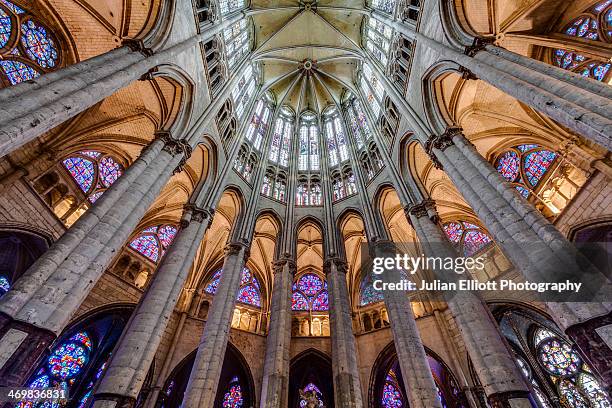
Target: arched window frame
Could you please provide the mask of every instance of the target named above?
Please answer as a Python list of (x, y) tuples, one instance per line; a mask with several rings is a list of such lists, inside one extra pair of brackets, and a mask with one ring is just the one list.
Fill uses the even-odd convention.
[(342, 123), (340, 112), (334, 107), (323, 114), (323, 126), (325, 138), (327, 142), (329, 167), (332, 168), (337, 167), (349, 160), (348, 144)]
[(372, 138), (372, 133), (369, 126), (367, 117), (362, 105), (358, 98), (354, 97), (346, 104), (346, 109), (350, 123), (350, 127), (356, 142), (357, 151), (361, 151)]
[(295, 117), (295, 115), (290, 108), (283, 106), (281, 109), (275, 124), (272, 136), (268, 158), (269, 162), (285, 168), (289, 167), (288, 166), (289, 151), (291, 147), (291, 141), (293, 137)]
[(248, 18), (243, 18), (225, 29), (223, 32), (223, 36), (226, 59), (229, 70), (233, 69), (238, 63), (244, 59), (251, 49), (251, 40)]
[(299, 172), (318, 172), (320, 169), (319, 133), (317, 117), (313, 112), (307, 112), (302, 113), (300, 120), (299, 137), (299, 146), (298, 169)]
[(362, 69), (360, 73), (360, 86), (364, 96), (365, 100), (370, 106), (375, 121), (376, 119), (377, 121), (382, 111), (381, 107), (383, 103), (384, 94), (384, 89), (382, 84), (373, 69), (367, 63), (363, 63)]
[[(505, 179), (514, 185), (521, 196), (527, 199), (532, 194), (536, 195), (540, 188), (554, 170), (558, 162), (558, 154), (537, 144), (521, 144), (504, 150), (498, 154), (494, 162), (495, 167), (502, 176)], [(531, 160), (531, 158), (537, 159), (539, 160)]]
[(131, 239), (128, 245), (129, 249), (142, 256), (149, 261), (158, 264), (165, 254), (178, 233), (178, 226), (173, 224), (159, 224), (149, 226), (143, 229)]
[(239, 120), (242, 120), (247, 111), (247, 107), (255, 95), (256, 83), (256, 79), (254, 69), (252, 65), (248, 64), (241, 78), (232, 91), (232, 99), (235, 107), (236, 115)]
[(57, 36), (46, 22), (30, 11), (8, 0), (3, 0), (0, 5), (0, 88), (15, 85), (22, 82), (34, 79), (45, 73), (56, 70), (64, 64), (64, 57), (62, 53), (62, 44)]
[(372, 0), (371, 3), (371, 7), (374, 9), (389, 15), (394, 15), (396, 5), (396, 1), (394, 0)]
[(243, 9), (249, 4), (246, 0), (219, 0), (221, 15), (225, 17)]
[(481, 227), (468, 221), (462, 220), (447, 221), (443, 224), (443, 228), (450, 242), (457, 247), (460, 253), (467, 257), (471, 257), (481, 253), (496, 244), (495, 243), (488, 233)]
[[(113, 155), (103, 153), (100, 150), (82, 150), (71, 154), (65, 157), (62, 161), (63, 168), (91, 204), (93, 204), (125, 171), (123, 167)], [(88, 185), (84, 185), (83, 176), (92, 181)], [(82, 168), (83, 164), (87, 167), (91, 167), (90, 169)]]
[(387, 66), (389, 53), (393, 35), (393, 30), (387, 25), (373, 17), (367, 17), (367, 24), (364, 28), (363, 39), (364, 48), (372, 55), (374, 61), (378, 61), (384, 70)]
[[(595, 43), (599, 42), (612, 43), (612, 2), (608, 0), (601, 0), (590, 7), (565, 26), (561, 32), (567, 36)], [(551, 63), (561, 68), (575, 72), (585, 77), (608, 83), (612, 80), (612, 63), (608, 60), (600, 60), (583, 55), (579, 52), (569, 49), (560, 48), (556, 49), (551, 49), (550, 54)]]

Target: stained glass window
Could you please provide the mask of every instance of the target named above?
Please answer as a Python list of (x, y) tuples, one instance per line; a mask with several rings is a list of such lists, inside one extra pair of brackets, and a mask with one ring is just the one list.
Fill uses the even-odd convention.
[(220, 9), (221, 13), (223, 16), (231, 14), (245, 7), (247, 5), (246, 4), (245, 0), (220, 0), (219, 5), (220, 3)]
[(284, 167), (288, 167), (288, 160), (290, 144), (290, 141), (292, 137), (293, 129), (293, 118), (286, 113), (285, 115), (281, 109), (281, 114), (275, 124), (269, 155), (269, 159), (272, 163), (276, 163)]
[(296, 200), (295, 204), (298, 206), (318, 206), (322, 205), (322, 199), (321, 186), (319, 181), (315, 179), (311, 179), (310, 181), (298, 181), (296, 188)]
[(392, 30), (389, 26), (372, 17), (368, 19), (368, 24), (365, 30), (365, 46), (373, 56), (375, 61), (377, 61), (381, 63), (383, 67), (386, 67), (388, 59), (392, 34)]
[(157, 263), (162, 256), (164, 255), (177, 233), (177, 227), (173, 225), (161, 225), (150, 227), (142, 231), (129, 243), (129, 247), (154, 262)]
[(300, 171), (319, 171), (319, 154), (318, 127), (315, 121), (317, 117), (313, 115), (303, 114), (303, 118), (299, 132), (299, 146), (298, 169)]
[(243, 407), (244, 400), (243, 399), (240, 383), (238, 377), (233, 377), (228, 386), (223, 398), (222, 407), (225, 408), (239, 408)]
[(306, 385), (305, 387), (300, 390), (300, 408), (304, 408), (308, 406), (308, 400), (312, 399), (313, 393), (318, 401), (318, 407), (324, 407), (323, 396), (319, 388), (315, 384), (311, 382)]
[[(53, 34), (41, 22), (21, 8), (8, 0), (2, 0), (0, 4), (0, 48), (5, 48), (0, 54), (0, 71), (5, 83), (13, 85), (39, 77), (42, 73), (50, 71), (58, 67), (60, 56), (60, 52)], [(21, 40), (8, 47), (10, 38), (18, 38)]]
[(91, 151), (81, 151), (70, 156), (63, 160), (62, 164), (85, 195), (92, 204), (123, 174), (124, 169), (112, 156), (103, 154), (102, 152)]
[[(366, 100), (370, 106), (374, 117), (377, 121), (382, 110), (381, 109), (384, 93), (384, 89), (381, 82), (377, 77), (373, 69), (366, 63), (364, 63), (361, 77), (360, 84)], [(365, 114), (363, 118), (365, 119)]]
[(340, 119), (339, 113), (334, 109), (328, 114), (324, 120), (325, 135), (327, 140), (328, 154), (329, 163), (330, 167), (335, 167), (349, 159), (347, 143)]
[(269, 125), (268, 121), (270, 120), (271, 114), (271, 110), (269, 105), (266, 101), (266, 97), (262, 97), (257, 103), (246, 133), (246, 138), (257, 151), (261, 150), (262, 142)]
[(582, 362), (578, 354), (574, 351), (570, 345), (557, 338), (550, 338), (542, 342), (538, 348), (538, 356), (541, 363), (546, 370), (551, 374), (558, 376), (565, 376), (575, 374), (579, 369), (582, 363)]
[(228, 66), (230, 69), (234, 68), (239, 61), (249, 52), (250, 48), (249, 34), (248, 33), (246, 19), (242, 19), (224, 30), (223, 35), (225, 46), (226, 57), (228, 62)]
[(465, 221), (454, 221), (443, 224), (443, 228), (449, 240), (457, 246), (466, 257), (470, 257), (482, 251), (492, 245), (493, 241), (480, 227)]
[(395, 1), (393, 0), (372, 0), (372, 8), (382, 11), (388, 14), (393, 14), (395, 7)]
[(382, 291), (374, 289), (373, 282), (373, 278), (371, 274), (366, 274), (363, 279), (360, 286), (360, 305), (363, 306), (383, 301), (384, 299)]
[[(596, 3), (566, 26), (562, 32), (567, 35), (593, 41), (612, 42), (612, 2), (608, 0), (604, 0)], [(574, 51), (562, 49), (554, 49), (552, 52), (552, 59), (554, 64), (564, 69), (575, 72), (585, 77), (607, 82), (610, 78), (610, 69), (612, 66), (609, 61), (602, 59), (589, 58), (581, 54)]]
[[(260, 284), (255, 276), (248, 267), (244, 267), (242, 272), (240, 288), (237, 297), (237, 301), (246, 304), (257, 307), (261, 307), (261, 299)], [(212, 277), (208, 284), (205, 288), (205, 292), (214, 295), (218, 288), (223, 271), (220, 268)]]
[(1, 297), (10, 290), (10, 285), (11, 287), (9, 280), (4, 276), (0, 275), (0, 297)]
[(292, 310), (297, 311), (325, 311), (329, 310), (327, 283), (317, 275), (310, 273), (308, 273), (301, 276), (292, 286)]
[(360, 102), (357, 98), (353, 98), (348, 106), (347, 111), (351, 129), (355, 138), (357, 149), (360, 150), (365, 146), (365, 143), (372, 137), (365, 113)]
[(517, 190), (524, 198), (528, 198), (531, 192), (540, 182), (551, 166), (557, 158), (557, 154), (538, 145), (534, 144), (522, 144), (506, 150), (497, 158), (495, 165), (498, 171), (506, 180), (514, 184)]
[(254, 96), (256, 84), (256, 81), (252, 66), (249, 64), (245, 69), (244, 73), (232, 91), (232, 99), (234, 103), (236, 115), (241, 120), (246, 112), (246, 109)]

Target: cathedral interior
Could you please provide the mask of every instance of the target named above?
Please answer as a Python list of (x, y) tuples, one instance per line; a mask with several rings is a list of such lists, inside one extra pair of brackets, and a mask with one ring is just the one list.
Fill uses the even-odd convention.
[[(426, 290), (395, 292), (377, 290), (366, 260), (392, 242), (434, 256), (483, 257), (485, 268), (466, 271), (476, 281), (536, 281), (546, 274), (605, 274), (606, 267), (580, 249), (586, 243), (612, 254), (612, 0), (41, 0), (0, 0), (0, 386), (64, 390), (70, 398), (43, 400), (25, 398), (0, 404), (7, 408), (408, 408), (612, 408), (612, 307), (609, 282), (597, 286), (593, 299), (546, 300), (534, 292), (471, 292), (441, 298)], [(418, 270), (416, 277), (436, 276), (437, 270)]]

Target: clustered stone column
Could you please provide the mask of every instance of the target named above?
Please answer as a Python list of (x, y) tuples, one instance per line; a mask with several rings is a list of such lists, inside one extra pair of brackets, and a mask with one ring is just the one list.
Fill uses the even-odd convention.
[(31, 349), (40, 340), (49, 343), (59, 334), (102, 274), (116, 252), (126, 240), (173, 173), (190, 156), (191, 148), (187, 143), (172, 138), (168, 133), (162, 132), (117, 182), (113, 184), (88, 212), (81, 217), (56, 243), (31, 266), (15, 285), (0, 301), (0, 313), (2, 317), (2, 334), (10, 333), (13, 339), (26, 325), (29, 339), (10, 342), (13, 353), (5, 349), (7, 357), (4, 365), (0, 370), (0, 377), (10, 379), (6, 381), (7, 385), (16, 385), (25, 380), (26, 371), (19, 375), (10, 372), (11, 367), (30, 367), (45, 349)]
[(273, 263), (274, 276), (270, 310), (270, 319), (269, 330), (266, 341), (266, 349), (262, 385), (262, 390), (260, 408), (282, 408), (288, 406), (288, 392), (290, 357), (291, 327), (291, 293), (292, 284), (296, 270), (296, 264), (288, 252)]
[(328, 286), (330, 326), (332, 349), (332, 366), (334, 382), (335, 407), (360, 408), (364, 406), (361, 393), (361, 385), (357, 357), (357, 351), (353, 329), (350, 304), (348, 297), (349, 293), (346, 281), (347, 263), (338, 257), (329, 257), (324, 264), (324, 269)]
[[(422, 341), (420, 337), (410, 299), (404, 291), (392, 290), (383, 291), (384, 301), (389, 317), (396, 351), (410, 407), (415, 408), (442, 408), (435, 383)], [(379, 240), (374, 243), (374, 256), (379, 257), (395, 257), (394, 245), (391, 241)], [(399, 281), (400, 271), (391, 271), (390, 275), (395, 275), (387, 281)]]
[(227, 245), (225, 258), (223, 266), (223, 271), (218, 288), (208, 314), (207, 319), (184, 396), (182, 407), (189, 408), (213, 407), (228, 341), (231, 324), (231, 319), (234, 309), (242, 275), (242, 271), (249, 254), (250, 243), (243, 241), (234, 241)]
[(187, 205), (181, 221), (181, 228), (165, 256), (144, 296), (141, 300), (124, 330), (124, 334), (115, 348), (104, 377), (96, 389), (94, 407), (99, 408), (126, 407), (133, 406), (140, 391), (185, 282), (191, 269), (197, 250), (211, 221), (212, 211), (200, 209), (192, 205)]
[[(475, 370), (491, 405), (495, 408), (502, 408), (506, 406), (532, 408), (528, 399), (529, 388), (518, 368), (512, 355), (504, 341), (490, 312), (478, 295), (472, 292), (460, 291), (453, 292), (445, 291), (442, 295), (447, 304), (459, 330)], [(434, 200), (424, 200), (423, 202), (407, 207), (406, 214), (416, 232), (425, 254), (430, 257), (443, 258), (454, 258), (458, 255), (438, 223)], [(433, 271), (438, 279), (449, 282), (458, 282), (459, 276), (455, 272), (442, 269)]]

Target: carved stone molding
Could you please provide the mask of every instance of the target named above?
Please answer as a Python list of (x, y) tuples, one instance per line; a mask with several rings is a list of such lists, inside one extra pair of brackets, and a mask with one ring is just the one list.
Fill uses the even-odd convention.
[(225, 257), (237, 255), (242, 251), (244, 251), (244, 258), (245, 262), (248, 258), (250, 253), (250, 243), (244, 240), (237, 241), (233, 241), (229, 243), (225, 246)]
[(484, 50), (487, 45), (493, 44), (495, 40), (494, 37), (475, 37), (471, 46), (466, 46), (464, 52), (467, 56), (473, 57), (480, 51)]
[(151, 57), (154, 53), (151, 48), (146, 47), (143, 41), (139, 39), (125, 39), (121, 42), (123, 46), (127, 46), (131, 50), (135, 52), (139, 52), (146, 57)]
[(345, 262), (342, 258), (335, 256), (333, 256), (326, 259), (323, 266), (323, 270), (326, 275), (330, 273), (331, 271), (332, 265), (335, 265), (337, 270), (342, 273), (346, 274), (348, 270), (348, 265), (346, 261)]
[[(213, 217), (215, 210), (211, 208), (201, 208), (193, 204), (184, 204), (184, 211), (191, 211), (191, 216), (190, 221), (181, 220), (181, 225), (184, 229), (191, 221), (201, 223), (207, 219), (211, 219)], [(183, 227), (183, 222), (185, 224)]]
[(478, 78), (472, 71), (467, 68), (463, 66), (460, 66), (459, 68), (459, 72), (464, 80), (478, 80)]
[(427, 198), (420, 202), (415, 204), (409, 205), (405, 207), (405, 211), (406, 215), (409, 220), (411, 215), (415, 216), (416, 218), (420, 218), (424, 216), (428, 217), (436, 224), (439, 220), (439, 216), (437, 212), (435, 201), (433, 199)]
[(297, 265), (295, 261), (289, 253), (283, 253), (281, 257), (277, 259), (272, 262), (273, 270), (274, 274), (281, 273), (284, 269), (285, 265), (288, 265), (291, 275), (294, 275), (297, 270)]

